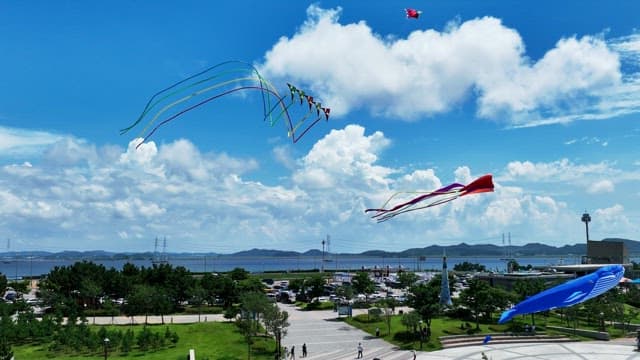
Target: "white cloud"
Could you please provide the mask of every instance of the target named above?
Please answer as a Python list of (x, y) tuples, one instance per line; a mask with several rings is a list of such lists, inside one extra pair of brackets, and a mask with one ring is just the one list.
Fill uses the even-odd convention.
[(617, 172), (609, 164), (602, 162), (593, 164), (581, 165), (575, 164), (565, 158), (563, 159), (547, 163), (542, 162), (538, 163), (534, 163), (529, 161), (513, 161), (507, 164), (506, 173), (501, 178), (507, 180), (515, 180), (517, 179), (524, 180), (550, 182), (578, 180), (582, 179), (585, 175), (596, 174), (603, 175), (605, 174), (610, 175)]
[(38, 131), (5, 127), (0, 125), (0, 156), (4, 157), (11, 156), (19, 157), (32, 156), (41, 152), (46, 147), (61, 140), (63, 136), (43, 131)]
[(565, 145), (585, 144), (588, 145), (600, 145), (604, 147), (608, 146), (608, 141), (606, 140), (601, 139), (598, 137), (583, 137), (581, 138), (575, 138), (564, 142)]
[(624, 207), (620, 204), (615, 204), (607, 208), (596, 209), (591, 215), (592, 223), (590, 227), (591, 239), (598, 239), (616, 237), (628, 237), (628, 234), (638, 233), (640, 230), (640, 226), (636, 223), (632, 222), (627, 215)]
[(291, 153), (292, 149), (290, 145), (282, 145), (280, 146), (275, 146), (272, 151), (273, 156), (276, 161), (284, 166), (288, 169), (292, 169), (296, 166), (295, 161)]
[(261, 69), (269, 78), (282, 78), (307, 86), (326, 104), (330, 104), (333, 115), (340, 116), (359, 108), (365, 108), (373, 114), (408, 120), (449, 111), (469, 97), (476, 96), (478, 116), (505, 122), (513, 126), (532, 126), (588, 119), (602, 119), (640, 111), (640, 79), (637, 68), (623, 67), (631, 72), (622, 73), (621, 65), (640, 56), (639, 36), (633, 36), (607, 41), (600, 36), (591, 36), (563, 38), (540, 59), (533, 61), (526, 56), (524, 43), (517, 31), (502, 24), (501, 20), (491, 17), (478, 18), (459, 23), (452, 23), (444, 30), (416, 30), (403, 39), (376, 34), (366, 22), (340, 24), (341, 8), (324, 9), (312, 4), (307, 10), (307, 20), (293, 36), (281, 38), (266, 54)]
[(593, 183), (587, 190), (587, 192), (593, 194), (606, 193), (610, 193), (614, 191), (615, 187), (612, 181), (608, 180), (601, 180)]
[[(391, 142), (381, 131), (368, 133), (361, 125), (348, 125), (324, 135), (304, 156), (290, 159), (292, 168), (278, 185), (266, 185), (250, 178), (257, 163), (223, 154), (203, 153), (187, 139), (157, 146), (152, 141), (135, 150), (135, 141), (127, 149), (115, 147), (99, 148), (83, 142), (78, 157), (68, 153), (79, 149), (71, 138), (57, 142), (42, 152), (43, 158), (55, 153), (62, 160), (52, 163), (40, 160), (3, 166), (0, 170), (0, 224), (10, 238), (31, 238), (33, 248), (46, 248), (45, 244), (67, 248), (141, 251), (151, 249), (154, 236), (166, 236), (176, 248), (193, 251), (234, 251), (257, 247), (304, 250), (316, 245), (308, 239), (319, 239), (328, 233), (350, 251), (420, 247), (436, 242), (443, 244), (486, 239), (506, 231), (529, 241), (552, 241), (556, 244), (573, 243), (581, 236), (579, 217), (571, 207), (576, 205), (536, 188), (547, 183), (578, 182), (586, 189), (609, 190), (606, 178), (616, 179), (616, 183), (637, 181), (637, 177), (624, 174), (607, 163), (577, 164), (565, 159), (549, 163), (513, 162), (505, 166), (505, 174), (495, 180), (496, 192), (465, 197), (446, 204), (402, 215), (379, 225), (363, 212), (366, 208), (377, 207), (397, 191), (432, 190), (452, 182), (467, 183), (479, 176), (468, 166), (460, 166), (447, 173), (431, 168), (420, 168), (407, 171), (386, 166), (379, 161)], [(633, 234), (634, 224), (623, 220), (628, 214), (621, 205), (593, 212), (595, 226), (616, 234)], [(614, 225), (596, 223), (600, 219), (617, 219)], [(580, 187), (572, 187), (574, 192), (584, 197)], [(502, 185), (511, 181), (519, 186)]]
[(386, 176), (393, 172), (391, 169), (373, 164), (378, 160), (377, 154), (389, 145), (390, 141), (384, 137), (383, 133), (378, 131), (369, 136), (365, 136), (363, 127), (356, 125), (348, 125), (342, 130), (333, 130), (327, 135), (316, 143), (310, 151), (302, 160), (302, 168), (294, 174), (294, 182), (302, 186), (311, 186), (319, 188), (327, 188), (334, 187), (339, 184), (353, 186), (354, 182), (367, 187), (383, 186), (388, 183)]

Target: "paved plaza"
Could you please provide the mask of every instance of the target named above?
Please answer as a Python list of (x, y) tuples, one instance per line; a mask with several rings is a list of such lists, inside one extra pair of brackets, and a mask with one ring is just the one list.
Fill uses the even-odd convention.
[[(293, 344), (296, 349), (296, 358), (300, 360), (302, 344), (306, 342), (309, 354), (306, 360), (345, 360), (356, 359), (358, 342), (362, 342), (364, 349), (364, 360), (371, 360), (375, 358), (382, 360), (409, 360), (413, 358), (410, 351), (400, 350), (395, 346), (372, 336), (343, 322), (335, 321), (338, 313), (331, 311), (299, 311), (292, 305), (278, 305), (289, 313), (290, 325), (287, 335), (282, 344), (290, 349)], [(640, 353), (635, 351), (634, 338), (609, 341), (578, 342), (560, 343), (544, 343), (492, 344), (454, 348), (431, 352), (417, 352), (417, 360), (483, 360), (482, 353), (486, 355), (487, 359), (496, 360), (516, 359), (557, 360), (617, 360), (640, 359)]]
[[(372, 360), (376, 358), (383, 360), (409, 360), (413, 359), (411, 351), (400, 350), (396, 346), (340, 321), (336, 321), (337, 313), (332, 311), (301, 311), (293, 306), (278, 303), (280, 307), (288, 312), (290, 325), (287, 336), (283, 340), (283, 346), (296, 346), (296, 359), (301, 360), (303, 342), (307, 344), (308, 354), (307, 360), (347, 360), (356, 359), (358, 342), (361, 342), (364, 348), (364, 360)], [(482, 360), (482, 352), (489, 360), (525, 359), (544, 360), (621, 360), (640, 359), (640, 352), (635, 352), (635, 339), (627, 338), (608, 341), (545, 343), (492, 344), (453, 348), (431, 352), (417, 352), (417, 360)], [(96, 317), (95, 324), (131, 324), (131, 319), (127, 317)], [(198, 315), (165, 316), (166, 323), (189, 323), (198, 322)], [(200, 316), (200, 321), (224, 321), (222, 315), (209, 315)], [(149, 316), (148, 323), (161, 323), (160, 316)], [(144, 317), (140, 316), (134, 318), (134, 323), (144, 323)], [(364, 310), (353, 310), (355, 315)], [(90, 317), (88, 322), (92, 323), (94, 319)]]
[(417, 360), (439, 360), (452, 359), (460, 360), (469, 359), (482, 360), (482, 352), (486, 355), (487, 359), (494, 360), (519, 359), (554, 360), (615, 360), (640, 359), (640, 353), (634, 351), (633, 339), (628, 341), (611, 341), (559, 343), (542, 344), (538, 343), (510, 344), (501, 344), (485, 346), (471, 346), (449, 349), (427, 353), (419, 353)]

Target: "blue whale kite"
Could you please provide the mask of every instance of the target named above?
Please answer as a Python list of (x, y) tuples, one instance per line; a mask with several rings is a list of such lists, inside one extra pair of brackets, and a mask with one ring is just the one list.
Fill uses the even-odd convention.
[(546, 290), (530, 297), (514, 306), (510, 309), (503, 312), (499, 320), (499, 324), (505, 323), (517, 315), (522, 315), (559, 308), (568, 307), (578, 304), (598, 296), (606, 292), (617, 285), (624, 275), (624, 267), (620, 265), (607, 265), (594, 272)]

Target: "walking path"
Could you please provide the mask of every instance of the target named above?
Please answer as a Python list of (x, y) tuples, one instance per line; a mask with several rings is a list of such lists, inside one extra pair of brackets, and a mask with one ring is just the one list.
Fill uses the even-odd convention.
[(413, 359), (409, 351), (401, 350), (385, 341), (340, 321), (336, 321), (337, 312), (330, 311), (300, 311), (295, 306), (278, 303), (279, 307), (289, 313), (289, 327), (286, 336), (281, 343), (289, 349), (294, 345), (297, 359), (301, 359), (302, 344), (306, 343), (308, 351), (307, 360), (347, 360), (356, 359), (358, 343), (362, 343), (364, 359), (369, 360), (376, 358), (387, 360)]
[(543, 360), (623, 360), (640, 359), (640, 353), (634, 351), (633, 338), (613, 341), (604, 341), (538, 344), (533, 343), (525, 344), (503, 344), (461, 347), (448, 349), (427, 353), (419, 353), (417, 360), (481, 360), (483, 351), (489, 360), (525, 360), (530, 359)]
[[(169, 324), (173, 323), (180, 324), (185, 324), (201, 322), (214, 322), (227, 321), (222, 314), (203, 314), (199, 316), (195, 313), (190, 315), (165, 315), (164, 317), (153, 315), (149, 315), (147, 318), (147, 324)], [(134, 316), (133, 318), (124, 316), (106, 317), (102, 316), (94, 317), (89, 316), (87, 320), (89, 324), (106, 325), (119, 325), (140, 324), (145, 324), (145, 316)]]
[[(331, 311), (300, 311), (292, 305), (277, 304), (284, 310), (288, 311), (290, 324), (287, 335), (283, 341), (283, 346), (290, 347), (295, 344), (297, 359), (300, 359), (302, 344), (306, 342), (308, 350), (308, 360), (349, 360), (356, 359), (358, 342), (362, 342), (364, 349), (364, 360), (378, 358), (382, 360), (412, 360), (411, 352), (399, 349), (395, 346), (342, 322), (335, 321), (338, 313)], [(529, 359), (542, 360), (623, 360), (640, 359), (640, 352), (635, 352), (635, 339), (627, 338), (612, 341), (525, 343), (493, 344), (458, 347), (431, 352), (418, 352), (417, 360), (482, 360), (482, 352), (491, 360), (525, 360)]]

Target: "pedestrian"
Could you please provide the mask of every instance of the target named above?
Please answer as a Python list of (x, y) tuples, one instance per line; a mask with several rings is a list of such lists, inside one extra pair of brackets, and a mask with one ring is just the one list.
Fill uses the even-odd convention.
[(416, 360), (416, 357), (417, 355), (415, 350), (412, 350), (413, 360)]
[(284, 358), (285, 360), (288, 359), (289, 355), (289, 352), (287, 347), (285, 345), (284, 350)]
[(359, 342), (357, 347), (358, 355), (357, 353), (357, 358), (363, 358), (363, 347), (361, 343)]
[(303, 343), (302, 350), (302, 357), (307, 357), (307, 348), (306, 343)]
[(295, 360), (295, 347), (296, 346), (292, 345), (290, 351), (290, 358), (291, 360)]
[(377, 326), (375, 332), (376, 330), (376, 337), (379, 337), (380, 335), (380, 330)]

